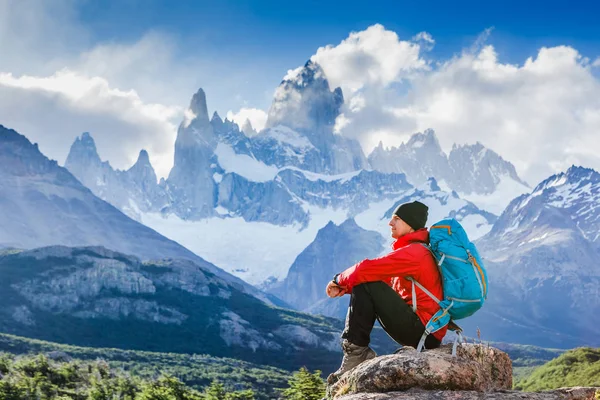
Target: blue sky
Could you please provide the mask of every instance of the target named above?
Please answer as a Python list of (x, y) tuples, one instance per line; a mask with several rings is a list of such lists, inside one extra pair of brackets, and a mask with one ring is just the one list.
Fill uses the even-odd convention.
[[(352, 31), (361, 31), (378, 22), (404, 39), (423, 31), (430, 33), (437, 42), (428, 57), (434, 60), (446, 59), (470, 46), (485, 29), (494, 28), (487, 41), (497, 48), (500, 62), (521, 63), (544, 46), (570, 45), (591, 58), (600, 55), (600, 3), (592, 1), (511, 1), (493, 2), (471, 1), (430, 1), (426, 2), (408, 1), (306, 1), (294, 3), (277, 1), (195, 1), (145, 0), (106, 0), (80, 2), (78, 13), (82, 23), (89, 27), (94, 41), (134, 41), (149, 31), (162, 31), (174, 37), (183, 56), (192, 52), (212, 60), (214, 67), (207, 71), (217, 74), (223, 70), (235, 75), (234, 80), (244, 84), (238, 89), (252, 106), (267, 108), (270, 101), (270, 94), (287, 70), (303, 64), (320, 46), (339, 43)], [(228, 97), (213, 99), (213, 106), (223, 113), (238, 101), (232, 91)], [(216, 90), (221, 82), (210, 76), (198, 76), (197, 84)]]
[(397, 146), (418, 131), (434, 128), (443, 150), (448, 151), (454, 146), (479, 142), (514, 164), (518, 173), (532, 184), (573, 164), (600, 169), (596, 138), (600, 129), (600, 2), (589, 1), (557, 2), (552, 1), (454, 2), (443, 1), (329, 2), (306, 1), (294, 3), (270, 1), (56, 0), (0, 0), (0, 123), (17, 130), (39, 144), (45, 154), (63, 164), (73, 139), (88, 130), (95, 139), (101, 157), (119, 169), (131, 166), (142, 148), (147, 150), (159, 176), (167, 176), (173, 161), (173, 146), (178, 128), (192, 95), (201, 87), (207, 92), (208, 108), (241, 123), (248, 117), (257, 129), (264, 125), (275, 89), (287, 73), (313, 58), (321, 64), (332, 86), (341, 86), (346, 102), (336, 127), (339, 134), (359, 140), (367, 155), (380, 140), (387, 146)]

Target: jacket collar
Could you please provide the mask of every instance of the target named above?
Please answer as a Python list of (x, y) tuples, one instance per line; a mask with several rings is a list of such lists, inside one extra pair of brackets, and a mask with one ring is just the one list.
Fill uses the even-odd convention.
[(429, 243), (429, 232), (425, 227), (414, 232), (405, 235), (399, 238), (394, 242), (392, 246), (393, 250), (396, 250), (400, 248), (416, 242)]

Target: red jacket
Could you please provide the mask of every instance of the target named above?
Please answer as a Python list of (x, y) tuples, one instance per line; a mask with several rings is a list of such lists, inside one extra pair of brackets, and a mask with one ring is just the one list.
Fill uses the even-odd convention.
[[(379, 281), (384, 281), (396, 291), (408, 305), (412, 306), (412, 283), (405, 277), (412, 277), (439, 299), (443, 298), (443, 292), (441, 278), (433, 257), (426, 248), (416, 243), (429, 243), (429, 232), (425, 228), (405, 235), (397, 239), (393, 246), (393, 251), (387, 255), (374, 259), (366, 259), (345, 270), (337, 278), (338, 284), (346, 288), (349, 294), (353, 287), (364, 282)], [(415, 287), (417, 294), (417, 314), (424, 326), (440, 308), (435, 301), (417, 287)], [(433, 334), (440, 341), (446, 334), (447, 326)]]

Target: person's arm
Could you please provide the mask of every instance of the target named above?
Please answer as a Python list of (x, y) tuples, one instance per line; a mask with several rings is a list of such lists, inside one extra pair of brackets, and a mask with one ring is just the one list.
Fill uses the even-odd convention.
[(398, 276), (408, 276), (415, 275), (419, 269), (421, 259), (423, 252), (415, 245), (410, 245), (392, 252), (384, 256), (374, 259), (366, 259), (352, 266), (337, 276), (337, 284), (345, 289), (349, 294), (353, 287), (364, 282), (379, 281), (384, 281), (389, 284), (391, 283), (391, 278)]
[(336, 274), (333, 278), (328, 284), (326, 288), (326, 293), (328, 297), (332, 298), (336, 297), (340, 297), (346, 294), (346, 289), (338, 285), (337, 280), (337, 276), (338, 278), (339, 274)]

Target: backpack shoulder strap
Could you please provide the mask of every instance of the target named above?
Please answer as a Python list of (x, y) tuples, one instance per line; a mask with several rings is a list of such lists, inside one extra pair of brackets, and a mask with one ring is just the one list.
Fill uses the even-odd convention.
[(440, 303), (440, 299), (439, 299), (427, 289), (412, 277), (407, 277), (406, 279), (412, 282), (413, 286), (412, 290), (413, 300), (413, 309), (417, 310), (416, 309), (416, 294), (414, 288), (415, 284), (417, 286), (438, 304)]
[[(412, 285), (412, 308), (415, 313), (417, 309), (417, 300), (416, 296), (415, 285), (418, 287), (433, 300), (438, 304), (440, 303), (440, 299), (439, 299), (415, 279), (412, 277), (406, 277), (407, 280), (411, 281)], [(422, 246), (426, 248), (432, 255), (437, 262), (437, 259), (430, 246), (422, 242), (420, 242), (415, 244), (417, 244)]]

